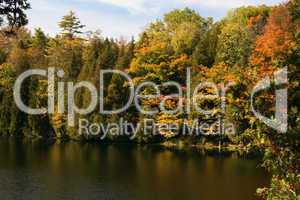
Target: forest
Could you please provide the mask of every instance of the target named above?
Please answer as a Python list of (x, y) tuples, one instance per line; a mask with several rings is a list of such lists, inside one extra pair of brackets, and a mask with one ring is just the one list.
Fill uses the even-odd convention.
[[(104, 106), (108, 109), (118, 109), (127, 102), (129, 94), (128, 85), (125, 79), (116, 73), (105, 79), (105, 85), (99, 86), (99, 71), (109, 69), (116, 69), (128, 73), (136, 85), (149, 81), (159, 84), (169, 81), (178, 82), (185, 90), (187, 68), (191, 69), (193, 85), (207, 80), (225, 86), (231, 82), (235, 83), (226, 94), (226, 108), (224, 112), (220, 109), (220, 101), (205, 99), (198, 101), (202, 108), (214, 109), (208, 117), (192, 110), (190, 114), (168, 114), (160, 112), (152, 116), (141, 115), (134, 106), (122, 114), (106, 115), (99, 114), (98, 110), (85, 116), (76, 115), (76, 120), (83, 117), (94, 123), (108, 123), (117, 122), (121, 117), (136, 124), (149, 117), (158, 123), (176, 123), (183, 127), (183, 122), (196, 118), (209, 124), (221, 118), (226, 122), (233, 123), (236, 128), (237, 135), (211, 135), (175, 135), (170, 132), (162, 132), (155, 136), (139, 134), (133, 142), (122, 136), (108, 135), (107, 142), (131, 142), (143, 144), (160, 143), (171, 143), (190, 146), (207, 147), (217, 145), (221, 139), (223, 148), (243, 149), (249, 152), (258, 151), (264, 155), (263, 164), (273, 175), (270, 187), (258, 189), (257, 194), (264, 199), (276, 200), (289, 199), (299, 200), (300, 196), (300, 57), (300, 0), (293, 0), (274, 6), (254, 6), (242, 7), (232, 10), (222, 20), (214, 21), (211, 17), (206, 18), (190, 8), (177, 9), (165, 14), (164, 17), (149, 24), (139, 36), (130, 40), (110, 38), (105, 38), (98, 32), (83, 32), (84, 26), (74, 12), (70, 11), (57, 23), (62, 32), (52, 37), (39, 28), (32, 32), (25, 26), (29, 23), (25, 11), (32, 8), (27, 0), (10, 1), (0, 0), (0, 135), (5, 136), (64, 140), (97, 141), (101, 136), (91, 136), (79, 135), (76, 127), (69, 127), (66, 121), (67, 116), (58, 112), (41, 115), (28, 115), (19, 110), (13, 99), (13, 87), (18, 75), (29, 69), (45, 69), (52, 67), (64, 70), (65, 76), (59, 81), (89, 81), (97, 87), (104, 87)], [(273, 77), (275, 72), (286, 67), (288, 68), (288, 109), (288, 133), (280, 133), (267, 126), (254, 116), (250, 103), (251, 91), (260, 80), (268, 76)], [(23, 101), (32, 108), (39, 108), (47, 105), (47, 80), (39, 77), (32, 77), (23, 84), (21, 93)], [(256, 108), (266, 116), (272, 116), (274, 112), (274, 92), (276, 88), (274, 84), (270, 90), (262, 92), (255, 99)], [(76, 104), (80, 107), (88, 106), (90, 99), (90, 93), (83, 89), (75, 95)], [(162, 97), (150, 100), (144, 99), (141, 106), (145, 109), (158, 108)], [(173, 110), (180, 100), (186, 101), (184, 96), (183, 99), (170, 98), (166, 101), (168, 109)], [(171, 88), (161, 88), (162, 93), (165, 97), (177, 91)], [(213, 94), (210, 87), (200, 92), (204, 95)], [(152, 94), (151, 89), (144, 88), (143, 94)]]

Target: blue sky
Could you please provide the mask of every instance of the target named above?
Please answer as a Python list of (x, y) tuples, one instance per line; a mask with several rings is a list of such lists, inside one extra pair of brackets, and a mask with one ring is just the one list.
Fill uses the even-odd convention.
[(245, 5), (256, 5), (260, 4), (273, 5), (284, 1), (282, 0), (30, 0), (32, 6), (32, 10), (28, 11), (28, 16), (30, 21), (29, 28), (32, 29), (40, 27), (46, 32), (53, 35), (59, 32), (59, 28), (57, 24), (61, 17), (71, 10), (75, 11), (77, 15), (86, 26), (85, 30), (101, 30), (103, 36), (114, 37), (118, 38), (122, 36), (129, 39), (132, 36), (136, 36), (151, 22), (158, 18), (162, 17), (164, 13), (176, 8), (180, 8), (189, 7), (195, 9), (201, 15), (205, 17), (211, 16), (216, 20), (223, 18), (230, 9)]

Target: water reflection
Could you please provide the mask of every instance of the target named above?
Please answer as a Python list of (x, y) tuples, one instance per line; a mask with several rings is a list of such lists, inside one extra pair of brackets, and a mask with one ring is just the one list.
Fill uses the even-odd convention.
[(231, 157), (215, 156), (204, 156), (199, 153), (191, 151), (187, 152), (166, 150), (158, 147), (148, 147), (125, 145), (105, 145), (68, 143), (34, 142), (15, 140), (6, 140), (0, 139), (0, 192), (2, 199), (131, 199), (201, 199), (206, 200), (215, 199), (246, 200), (255, 199), (254, 195), (256, 187), (267, 185), (269, 179), (267, 173), (258, 167), (258, 161)]

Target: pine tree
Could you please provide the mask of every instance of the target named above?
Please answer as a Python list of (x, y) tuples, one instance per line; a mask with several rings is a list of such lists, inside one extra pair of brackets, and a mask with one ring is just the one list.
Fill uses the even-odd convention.
[[(11, 33), (15, 30), (19, 29), (19, 28), (28, 24), (28, 20), (25, 11), (31, 8), (30, 3), (29, 4), (28, 0), (0, 0), (0, 15), (5, 17), (7, 21), (9, 27), (9, 31), (7, 32)], [(2, 21), (1, 19), (0, 22)]]
[(80, 34), (82, 33), (81, 29), (85, 27), (85, 25), (82, 25), (79, 19), (73, 11), (70, 11), (69, 14), (65, 15), (59, 23), (59, 27), (62, 29), (63, 35), (64, 35), (70, 38), (73, 38), (75, 34)]
[(135, 42), (133, 38), (129, 43), (124, 42), (119, 45), (119, 52), (118, 57), (116, 63), (116, 68), (121, 70), (124, 69), (129, 68), (131, 62), (134, 56), (134, 54)]
[(43, 32), (41, 28), (37, 28), (36, 30), (35, 28), (35, 33), (32, 39), (32, 45), (37, 48), (43, 49), (45, 48), (48, 41), (48, 39), (44, 32)]

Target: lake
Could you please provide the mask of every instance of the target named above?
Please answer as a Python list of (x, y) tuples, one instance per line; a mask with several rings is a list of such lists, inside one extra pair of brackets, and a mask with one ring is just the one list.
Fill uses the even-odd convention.
[(255, 159), (238, 158), (237, 156), (228, 156), (217, 154), (205, 155), (195, 150), (183, 151), (169, 150), (156, 146), (143, 146), (120, 144), (116, 145), (68, 143), (30, 142), (21, 140), (14, 140), (0, 139), (0, 199), (26, 199), (30, 200), (41, 199), (49, 200), (58, 199), (98, 199), (165, 199), (184, 200), (188, 199), (211, 200), (249, 200), (256, 199), (255, 192), (257, 187), (267, 186), (269, 182), (269, 176), (263, 169), (259, 167), (260, 163)]

